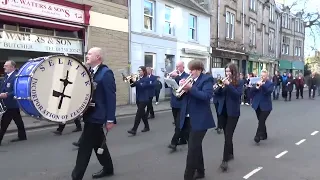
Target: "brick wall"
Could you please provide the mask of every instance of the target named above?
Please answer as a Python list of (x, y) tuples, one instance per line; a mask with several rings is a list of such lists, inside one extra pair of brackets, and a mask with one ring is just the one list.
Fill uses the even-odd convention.
[[(128, 66), (129, 43), (128, 41), (129, 33), (125, 32), (118, 31), (90, 26), (88, 29), (88, 37), (89, 35), (88, 44), (88, 48), (94, 47), (94, 46), (102, 48), (103, 51), (104, 63), (110, 67), (113, 71), (115, 75), (117, 90), (117, 105), (123, 105), (128, 104), (129, 100), (129, 89), (128, 85), (122, 81), (122, 77), (121, 72), (127, 72)], [(128, 19), (128, 13), (127, 0), (69, 0), (69, 1), (81, 4), (86, 4), (92, 6), (91, 11), (121, 18)]]

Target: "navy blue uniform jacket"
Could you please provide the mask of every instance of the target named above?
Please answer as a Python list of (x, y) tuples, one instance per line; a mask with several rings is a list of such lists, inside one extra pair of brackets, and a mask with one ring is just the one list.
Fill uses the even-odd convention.
[(240, 116), (240, 102), (241, 98), (240, 98), (243, 93), (243, 81), (238, 80), (239, 84), (236, 86), (232, 85), (231, 83), (223, 88), (220, 88), (215, 91), (215, 95), (217, 99), (219, 104), (218, 109), (218, 115), (221, 115), (222, 111), (223, 111), (224, 103), (226, 103), (227, 113), (228, 116), (232, 117), (236, 117)]
[(258, 90), (256, 87), (252, 87), (251, 89), (251, 93), (253, 98), (252, 104), (252, 108), (256, 110), (260, 107), (261, 111), (271, 111), (272, 109), (272, 104), (271, 95), (273, 91), (274, 87), (274, 83), (270, 82), (272, 81), (267, 80)]
[(18, 102), (14, 99), (14, 85), (17, 73), (18, 73), (18, 70), (15, 70), (10, 76), (10, 77), (6, 79), (6, 78), (3, 79), (1, 87), (1, 93), (7, 93), (7, 98), (3, 99), (3, 101), (7, 108), (10, 109), (19, 108)]
[(89, 114), (88, 121), (94, 123), (100, 124), (104, 124), (108, 121), (114, 121), (114, 123), (116, 123), (116, 119), (115, 115), (116, 111), (116, 87), (114, 75), (112, 70), (107, 67), (108, 66), (101, 64), (103, 65), (100, 65), (97, 71), (94, 75), (93, 81), (97, 84), (96, 88), (93, 92), (92, 98), (92, 102), (95, 102), (95, 107), (93, 108), (88, 108), (92, 110)]
[[(176, 96), (173, 93), (172, 87), (170, 90), (171, 91), (171, 95), (170, 104), (172, 108), (180, 108), (181, 106), (181, 100), (178, 100)], [(181, 79), (185, 79), (190, 75), (184, 72), (180, 75), (182, 76), (177, 76), (176, 75), (175, 80), (179, 86), (179, 82)]]
[(146, 76), (144, 76), (137, 81), (131, 84), (131, 87), (136, 87), (136, 102), (148, 102), (149, 100), (149, 88), (154, 85), (150, 84), (150, 79)]
[(149, 98), (151, 98), (155, 96), (155, 89), (157, 82), (157, 76), (151, 75), (150, 76), (150, 77), (147, 76), (149, 82), (148, 91)]
[(191, 131), (200, 131), (209, 129), (215, 127), (215, 123), (213, 117), (210, 105), (210, 100), (212, 96), (213, 92), (213, 77), (210, 75), (201, 74), (191, 88), (188, 93), (184, 94), (181, 98), (180, 121), (180, 128), (184, 127), (185, 119), (186, 115), (189, 114), (191, 127)]

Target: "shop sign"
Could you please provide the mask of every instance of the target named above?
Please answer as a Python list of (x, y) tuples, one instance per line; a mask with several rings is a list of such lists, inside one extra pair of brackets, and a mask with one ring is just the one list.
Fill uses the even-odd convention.
[(84, 11), (82, 10), (64, 6), (38, 0), (0, 0), (0, 9), (6, 10), (9, 11), (13, 11), (33, 15), (45, 17), (51, 19), (56, 19), (71, 22), (84, 24), (85, 20), (84, 19)]
[(46, 36), (27, 33), (23, 33), (4, 31), (0, 31), (0, 49), (6, 49), (26, 51), (46, 52), (53, 53), (58, 53), (77, 54), (81, 55), (83, 54), (82, 49), (83, 44), (82, 40), (78, 40), (59, 37)]

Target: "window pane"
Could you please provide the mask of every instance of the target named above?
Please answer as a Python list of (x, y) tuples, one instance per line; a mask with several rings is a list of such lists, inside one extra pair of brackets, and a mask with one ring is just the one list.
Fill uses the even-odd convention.
[(189, 27), (190, 27), (194, 28), (195, 26), (195, 17), (191, 15), (189, 17)]
[(171, 8), (167, 7), (165, 9), (165, 19), (166, 21), (170, 21), (171, 23)]
[(188, 36), (189, 34), (189, 39), (195, 39), (195, 31), (193, 29), (189, 29)]
[(153, 67), (153, 55), (149, 54), (145, 54), (145, 67)]
[(146, 14), (152, 16), (153, 16), (153, 3), (149, 2), (150, 1), (145, 1), (144, 4), (144, 14)]
[(145, 29), (152, 30), (153, 29), (152, 22), (153, 21), (152, 17), (144, 16), (144, 25)]
[(79, 32), (66, 31), (58, 30), (60, 31), (56, 30), (56, 36), (66, 37), (75, 38), (79, 38), (78, 33)]
[(170, 23), (166, 22), (165, 23), (165, 33), (170, 34), (172, 34), (172, 28)]

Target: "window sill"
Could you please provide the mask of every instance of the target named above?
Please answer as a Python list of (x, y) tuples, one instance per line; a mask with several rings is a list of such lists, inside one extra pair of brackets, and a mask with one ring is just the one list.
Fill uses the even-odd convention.
[(190, 40), (189, 38), (188, 42), (198, 44), (200, 43), (196, 40), (191, 40), (193, 39)]
[(163, 37), (172, 39), (176, 40), (178, 38), (174, 35), (166, 34), (162, 34)]

